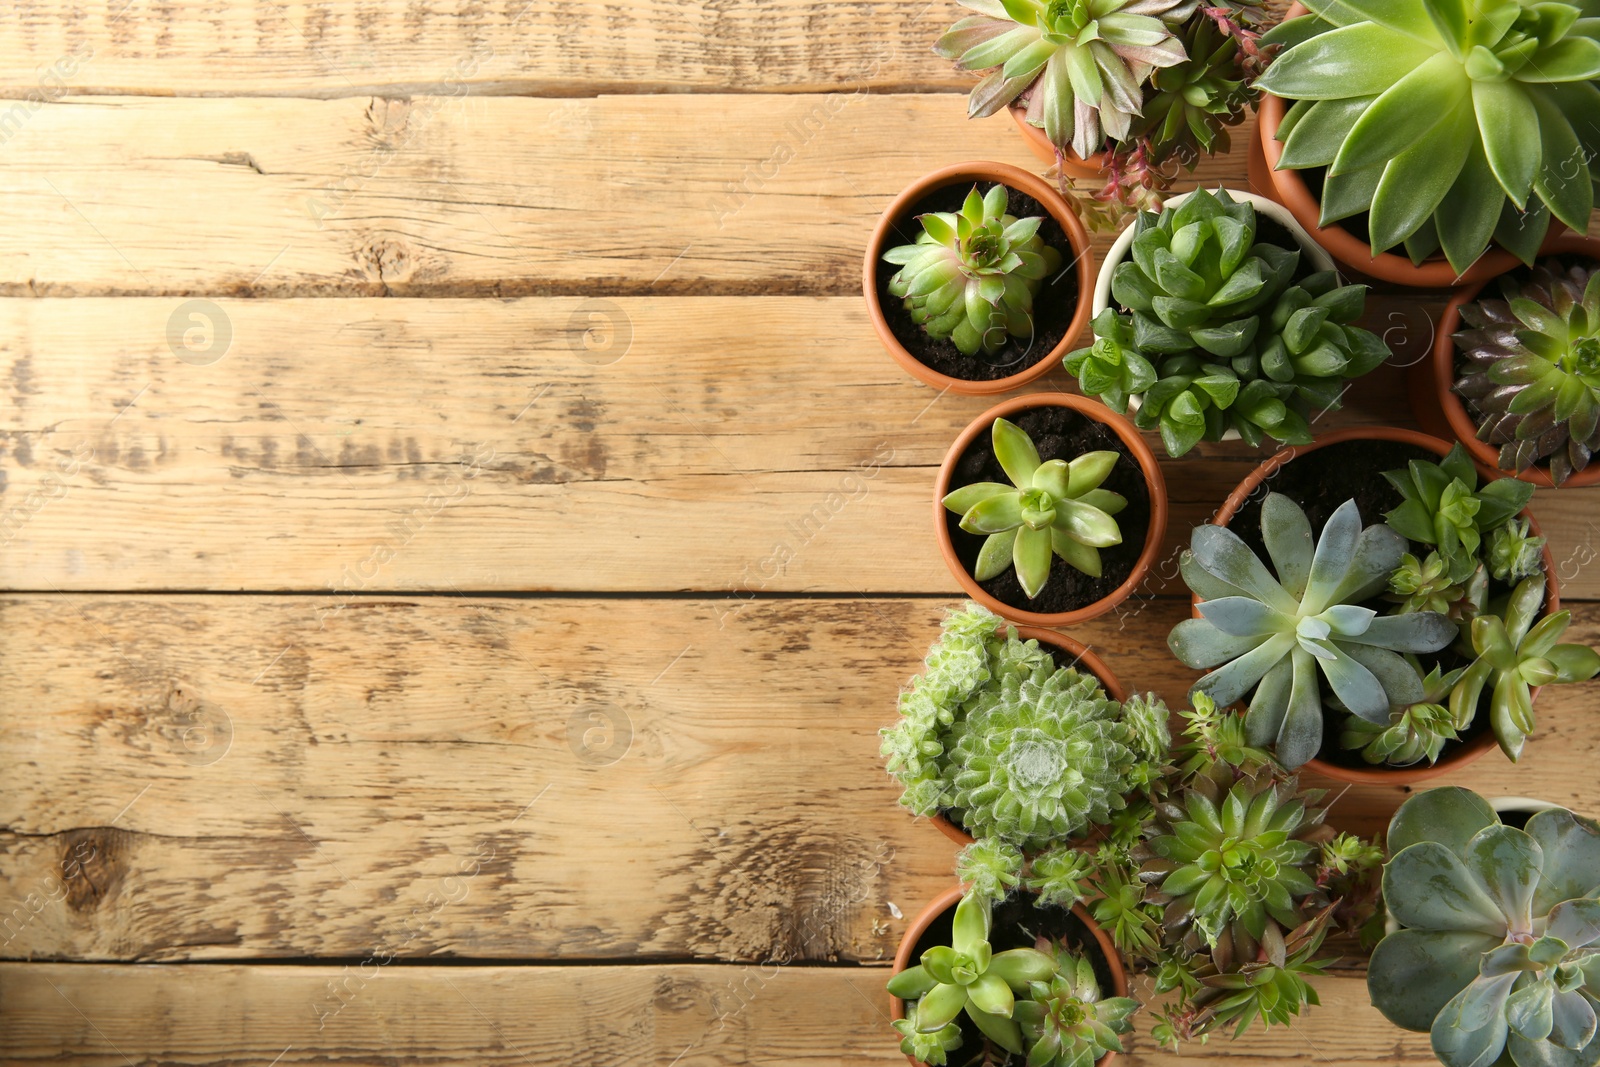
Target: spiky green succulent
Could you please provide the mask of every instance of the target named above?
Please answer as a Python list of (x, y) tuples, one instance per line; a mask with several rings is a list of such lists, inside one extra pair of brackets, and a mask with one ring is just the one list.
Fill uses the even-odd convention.
[(1502, 751), (1515, 762), (1534, 727), (1531, 687), (1585, 681), (1600, 673), (1600, 653), (1585, 645), (1558, 642), (1571, 622), (1571, 611), (1560, 611), (1538, 619), (1546, 591), (1546, 577), (1541, 573), (1520, 582), (1510, 594), (1503, 616), (1486, 613), (1474, 618), (1471, 629), (1472, 646), (1478, 657), (1466, 670), (1451, 693), (1451, 710), (1458, 724), (1470, 723), (1485, 689), (1490, 692), (1490, 722)]
[(998, 688), (985, 691), (968, 710), (950, 755), (952, 769), (950, 806), (970, 835), (1003, 839), (1031, 851), (1076, 834), (1092, 823), (1104, 822), (1113, 811), (1124, 807), (1139, 756), (1132, 748), (1130, 730), (1120, 718), (1121, 708), (1092, 678), (1070, 669), (1039, 670), (1028, 678), (1006, 677)]
[(1514, 583), (1541, 572), (1544, 568), (1543, 553), (1547, 538), (1531, 534), (1531, 522), (1527, 517), (1511, 519), (1493, 530), (1490, 536), (1486, 563), (1490, 574), (1501, 582)]
[(992, 920), (991, 903), (987, 898), (970, 894), (963, 897), (955, 909), (950, 946), (936, 946), (924, 952), (919, 963), (895, 974), (888, 982), (888, 992), (908, 1002), (908, 1018), (917, 1034), (942, 1034), (964, 1011), (985, 1036), (1009, 1052), (1020, 1054), (1023, 1050), (1021, 1030), (1013, 1015), (1017, 997), (1029, 993), (1031, 982), (1048, 980), (1057, 972), (1053, 957), (1034, 948), (1017, 948), (995, 953), (989, 943)]
[(1295, 281), (1300, 250), (1257, 240), (1257, 215), (1251, 202), (1236, 202), (1226, 190), (1200, 190), (1174, 208), (1139, 215), (1129, 255), (1113, 271), (1112, 295), (1120, 311), (1108, 308), (1094, 319), (1096, 342), (1065, 357), (1066, 368), (1078, 377), (1082, 390), (1123, 413), (1134, 396), (1142, 400), (1134, 419), (1139, 428), (1159, 430), (1169, 455), (1181, 456), (1201, 440), (1220, 440), (1230, 429), (1254, 445), (1269, 437), (1288, 443), (1308, 443), (1310, 411), (1338, 408), (1346, 380), (1367, 373), (1387, 358), (1390, 351), (1375, 334), (1353, 325), (1364, 309), (1365, 288), (1341, 284), (1336, 272), (1320, 272)]
[(987, 535), (974, 567), (974, 578), (985, 582), (1014, 566), (1022, 589), (1029, 598), (1037, 597), (1048, 581), (1052, 558), (1058, 556), (1080, 572), (1099, 578), (1102, 572), (1099, 549), (1122, 543), (1122, 536), (1114, 516), (1126, 507), (1126, 498), (1101, 486), (1122, 456), (1114, 451), (1092, 451), (1069, 461), (1057, 459), (1042, 462), (1030, 437), (1019, 427), (1003, 418), (995, 420), (992, 430), (993, 451), (1011, 483), (977, 482), (957, 488), (942, 499), (944, 507), (962, 516), (959, 526), (968, 532)]
[(1384, 938), (1375, 951), (1367, 975), (1372, 1003), (1398, 1026), (1431, 1034), (1433, 1052), (1446, 1067), (1484, 1067), (1493, 1063), (1527, 1067), (1588, 1067), (1600, 1061), (1600, 1037), (1596, 1037), (1596, 1005), (1600, 1003), (1600, 828), (1560, 808), (1534, 813), (1523, 830), (1502, 824), (1487, 801), (1468, 790), (1450, 786), (1419, 793), (1401, 805), (1389, 827), (1388, 841), (1392, 856), (1382, 875), (1383, 898), (1400, 929)]
[(1408, 767), (1426, 759), (1430, 765), (1436, 762), (1448, 741), (1459, 739), (1458, 728), (1462, 726), (1447, 705), (1451, 691), (1465, 672), (1465, 667), (1445, 673), (1436, 665), (1426, 674), (1415, 656), (1407, 656), (1405, 660), (1421, 681), (1424, 696), (1416, 702), (1391, 707), (1388, 724), (1374, 723), (1358, 717), (1346, 719), (1340, 737), (1341, 748), (1359, 751), (1366, 763)]
[(1090, 960), (1058, 944), (1051, 949), (1057, 973), (1051, 978), (1030, 983), (1028, 997), (1017, 1001), (1013, 1012), (1028, 1046), (1027, 1067), (1090, 1067), (1109, 1052), (1124, 1052), (1120, 1036), (1133, 1030), (1131, 1016), (1140, 1008), (1137, 999), (1103, 995)]
[(1213, 17), (1200, 17), (1187, 20), (1179, 30), (1179, 39), (1188, 58), (1185, 62), (1152, 71), (1140, 116), (1132, 123), (1131, 138), (1148, 140), (1155, 164), (1176, 155), (1192, 168), (1201, 153), (1226, 153), (1231, 148), (1227, 128), (1243, 120), (1258, 95), (1239, 62), (1240, 39), (1224, 32)]
[(1521, 512), (1532, 497), (1533, 485), (1513, 479), (1499, 478), (1479, 488), (1476, 468), (1463, 447), (1457, 443), (1441, 461), (1411, 460), (1405, 469), (1384, 472), (1384, 476), (1402, 496), (1402, 503), (1384, 515), (1388, 526), (1411, 541), (1436, 547), (1446, 566), (1446, 573), (1452, 582), (1466, 582), (1478, 566), (1483, 536)]
[(1200, 597), (1199, 618), (1182, 621), (1169, 634), (1169, 647), (1188, 667), (1214, 668), (1193, 686), (1224, 707), (1254, 691), (1245, 725), (1252, 745), (1275, 744), (1278, 760), (1294, 769), (1316, 755), (1322, 741), (1323, 719), (1319, 672), (1349, 712), (1387, 726), (1392, 705), (1416, 703), (1423, 695), (1420, 681), (1399, 654), (1439, 651), (1456, 636), (1457, 625), (1433, 611), (1383, 617), (1360, 603), (1385, 587), (1405, 548), (1402, 537), (1385, 525), (1363, 528), (1355, 500), (1339, 506), (1315, 541), (1305, 511), (1281, 493), (1266, 496), (1261, 511), (1261, 533), (1276, 576), (1237, 535), (1224, 527), (1207, 524), (1196, 528), (1179, 567), (1188, 587)]
[(1284, 142), (1280, 169), (1326, 168), (1320, 222), (1324, 226), (1366, 211), (1374, 253), (1400, 245), (1418, 263), (1441, 248), (1454, 270), (1464, 272), (1495, 240), (1531, 263), (1554, 217), (1584, 233), (1594, 203), (1595, 149), (1600, 137), (1592, 118), (1600, 111), (1600, 23), (1591, 0), (1568, 4), (1525, 0), (1307, 0), (1313, 14), (1283, 23), (1264, 40), (1288, 45), (1257, 83), (1261, 90), (1294, 101), (1276, 135)]
[(922, 230), (914, 243), (896, 246), (883, 253), (884, 260), (900, 267), (887, 286), (931, 339), (951, 341), (964, 355), (995, 354), (1010, 338), (1031, 339), (1034, 333), (1033, 301), (1043, 282), (1061, 268), (1061, 254), (1038, 234), (1044, 217), (1017, 218), (1007, 213), (1008, 190), (998, 183), (981, 196), (974, 185), (959, 212), (931, 212), (918, 217)]
[(967, 886), (969, 892), (996, 902), (1002, 900), (1021, 883), (1025, 862), (1021, 849), (1008, 841), (989, 837), (976, 839), (957, 854), (956, 871), (958, 881)]
[(1024, 105), (1028, 122), (1042, 128), (1059, 153), (1073, 151), (1083, 159), (1101, 150), (1107, 136), (1118, 141), (1129, 135), (1132, 119), (1142, 110), (1142, 87), (1154, 69), (1179, 64), (1187, 57), (1172, 27), (1196, 11), (1197, 0), (959, 0), (978, 14), (960, 19), (935, 45), (935, 52), (964, 70), (988, 72), (969, 95), (969, 117), (988, 116), (1015, 102)]
[(1547, 465), (1552, 482), (1558, 485), (1587, 466), (1592, 452), (1600, 447), (1600, 267), (1581, 263), (1567, 266), (1554, 259), (1542, 261), (1525, 281), (1506, 275), (1501, 299), (1481, 299), (1460, 309), (1466, 328), (1454, 334), (1459, 374), (1453, 389), (1465, 399), (1477, 424), (1479, 440), (1500, 447), (1498, 464), (1502, 470), (1520, 472), (1539, 462)]

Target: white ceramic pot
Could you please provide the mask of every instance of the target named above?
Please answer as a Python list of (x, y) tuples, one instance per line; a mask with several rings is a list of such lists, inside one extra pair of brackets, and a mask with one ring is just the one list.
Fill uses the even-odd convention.
[[(1252, 203), (1258, 215), (1271, 219), (1286, 228), (1299, 244), (1302, 256), (1313, 265), (1318, 272), (1336, 269), (1335, 263), (1329, 254), (1318, 245), (1287, 209), (1273, 201), (1253, 193), (1227, 189), (1228, 194), (1236, 201)], [(1096, 317), (1110, 305), (1113, 271), (1126, 257), (1135, 235), (1136, 222), (1124, 229), (1110, 248), (1098, 271), (1094, 289), (1091, 318)], [(1194, 193), (1186, 193), (1166, 199), (1162, 207), (1178, 207)], [(1137, 411), (1142, 401), (1142, 396), (1129, 397), (1128, 412), (1130, 416)], [(1223, 441), (1240, 440), (1238, 432), (1230, 429), (1223, 434)]]

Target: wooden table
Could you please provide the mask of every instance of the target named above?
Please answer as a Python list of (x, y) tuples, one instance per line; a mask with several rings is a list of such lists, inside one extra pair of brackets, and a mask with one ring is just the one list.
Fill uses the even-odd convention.
[[(0, 1052), (6, 1064), (848, 1064), (898, 1061), (881, 985), (907, 918), (952, 880), (952, 844), (898, 808), (875, 738), (957, 592), (935, 549), (928, 513), (933, 472), (952, 438), (988, 402), (937, 393), (906, 378), (877, 346), (859, 296), (860, 257), (873, 220), (902, 185), (943, 163), (977, 157), (1033, 165), (1007, 120), (967, 121), (961, 77), (928, 51), (954, 7), (873, 1), (844, 5), (373, 0), (13, 0), (0, 15), (0, 363), (5, 383), (0, 445), (0, 901)], [(1321, 982), (1324, 1007), (1293, 1030), (1164, 1055), (1140, 1032), (1130, 1063), (1429, 1063), (1426, 1038), (1393, 1030), (1369, 1009), (1358, 968)], [(1596, 688), (1548, 692), (1522, 768), (1493, 755), (1455, 779), (1488, 793), (1534, 794), (1597, 813)], [(1164, 649), (1165, 631), (1186, 611), (1179, 589), (1160, 579), (1124, 611), (1077, 630), (1132, 684), (1178, 699), (1192, 678)], [(1600, 640), (1594, 492), (1539, 494), (1581, 640)], [(1235, 443), (1165, 463), (1174, 502), (1168, 557), (1260, 456)], [(1321, 427), (1409, 421), (1399, 371), (1375, 373)], [(1371, 318), (1406, 358), (1419, 358), (1430, 327), (1417, 300), (1374, 301)], [(1337, 801), (1344, 826), (1375, 830), (1402, 794), (1368, 787)], [(1243, 182), (1238, 153), (1203, 165), (1197, 180)]]

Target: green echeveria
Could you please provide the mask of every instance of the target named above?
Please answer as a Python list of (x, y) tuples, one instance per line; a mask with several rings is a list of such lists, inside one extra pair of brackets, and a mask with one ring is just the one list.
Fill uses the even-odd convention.
[(1388, 526), (1411, 541), (1435, 546), (1445, 564), (1451, 582), (1466, 582), (1478, 566), (1483, 536), (1517, 515), (1530, 501), (1535, 486), (1514, 479), (1498, 478), (1479, 489), (1477, 471), (1465, 449), (1457, 443), (1439, 463), (1413, 459), (1405, 469), (1384, 472), (1384, 477), (1402, 494), (1403, 502), (1384, 516)]
[(1139, 1001), (1126, 997), (1103, 997), (1090, 960), (1058, 946), (1053, 953), (1058, 973), (1049, 979), (1030, 983), (1028, 998), (1016, 1001), (1014, 1015), (1028, 1044), (1027, 1067), (1090, 1067), (1108, 1052), (1124, 1052), (1120, 1036), (1132, 1031), (1131, 1015), (1139, 1009)]
[(1460, 274), (1496, 240), (1531, 264), (1554, 216), (1580, 233), (1586, 230), (1594, 201), (1595, 159), (1600, 133), (1593, 119), (1600, 111), (1600, 25), (1593, 2), (1561, 3), (1520, 0), (1306, 0), (1313, 14), (1285, 22), (1263, 40), (1287, 45), (1256, 84), (1261, 90), (1294, 101), (1276, 135), (1284, 144), (1280, 169), (1327, 168), (1321, 195), (1322, 226), (1365, 212), (1375, 253), (1402, 244), (1416, 263), (1441, 249)]
[(1373, 1004), (1399, 1027), (1431, 1033), (1433, 1052), (1446, 1067), (1483, 1067), (1503, 1063), (1522, 1067), (1590, 1067), (1600, 1061), (1600, 1039), (1596, 1035), (1596, 1004), (1600, 1002), (1600, 829), (1562, 808), (1537, 812), (1522, 830), (1501, 824), (1489, 804), (1469, 790), (1449, 786), (1416, 794), (1402, 805), (1388, 828), (1391, 856), (1382, 876), (1383, 901), (1401, 928), (1383, 939), (1372, 956), (1367, 981)]
[(1536, 463), (1547, 463), (1552, 481), (1558, 485), (1588, 465), (1592, 451), (1600, 447), (1600, 269), (1586, 263), (1564, 267), (1558, 259), (1541, 262), (1526, 281), (1503, 278), (1503, 299), (1484, 298), (1461, 308), (1466, 327), (1452, 336), (1462, 365), (1454, 389), (1465, 399), (1478, 426), (1478, 439), (1500, 447), (1498, 462), (1502, 470), (1521, 472)]
[(964, 355), (995, 354), (1010, 337), (1030, 340), (1033, 335), (1033, 300), (1044, 280), (1060, 270), (1061, 255), (1038, 235), (1042, 217), (1017, 218), (1006, 213), (1009, 192), (999, 183), (981, 197), (974, 186), (958, 213), (937, 212), (918, 216), (922, 229), (915, 243), (890, 248), (882, 258), (900, 267), (887, 286), (891, 294), (902, 299), (913, 320), (934, 340), (951, 340)]
[(959, 0), (977, 14), (958, 21), (935, 45), (935, 52), (964, 70), (989, 72), (969, 94), (969, 116), (988, 116), (1024, 97), (1027, 120), (1042, 129), (1060, 153), (1070, 149), (1085, 159), (1101, 149), (1107, 136), (1120, 141), (1129, 135), (1132, 118), (1142, 110), (1142, 87), (1154, 69), (1181, 64), (1187, 56), (1172, 27), (1195, 12), (1198, 0)]
[(1459, 627), (1444, 615), (1428, 612), (1383, 616), (1360, 604), (1384, 588), (1404, 552), (1404, 540), (1386, 525), (1363, 527), (1355, 500), (1339, 506), (1315, 541), (1305, 512), (1288, 497), (1272, 492), (1261, 508), (1261, 533), (1276, 575), (1228, 528), (1207, 524), (1196, 528), (1179, 566), (1188, 587), (1200, 597), (1200, 618), (1181, 621), (1169, 635), (1169, 647), (1186, 666), (1213, 669), (1193, 686), (1223, 707), (1253, 692), (1246, 722), (1251, 744), (1275, 744), (1278, 758), (1286, 767), (1296, 768), (1317, 754), (1324, 733), (1319, 671), (1343, 706), (1356, 715), (1387, 727), (1393, 705), (1417, 703), (1423, 695), (1419, 678), (1399, 654), (1434, 652), (1448, 645)]
[(998, 576), (1013, 565), (1026, 596), (1036, 597), (1048, 581), (1052, 556), (1058, 556), (1079, 571), (1098, 578), (1102, 573), (1099, 549), (1122, 543), (1122, 535), (1113, 516), (1126, 507), (1125, 497), (1100, 487), (1121, 457), (1115, 451), (1095, 451), (1068, 461), (1057, 459), (1043, 462), (1027, 433), (1005, 419), (996, 419), (991, 432), (995, 455), (1012, 484), (978, 481), (955, 490), (943, 498), (943, 506), (961, 516), (960, 527), (968, 532), (987, 535), (974, 568), (974, 577), (981, 582)]

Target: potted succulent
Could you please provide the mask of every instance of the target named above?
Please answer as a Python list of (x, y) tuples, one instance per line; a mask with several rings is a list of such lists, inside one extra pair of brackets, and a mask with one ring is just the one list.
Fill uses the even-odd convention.
[(1240, 438), (1259, 445), (1267, 436), (1288, 445), (1311, 442), (1310, 421), (1319, 412), (1338, 407), (1348, 380), (1371, 371), (1391, 355), (1381, 338), (1355, 325), (1365, 308), (1365, 286), (1342, 285), (1332, 263), (1285, 210), (1261, 197), (1219, 189), (1215, 194), (1203, 190), (1172, 199), (1158, 213), (1142, 213), (1113, 246), (1096, 279), (1093, 345), (1069, 354), (1064, 363), (1083, 389), (1119, 413), (1131, 410), (1139, 429), (1158, 430), (1168, 455), (1181, 456), (1199, 442)]
[[(1368, 842), (1327, 827), (1321, 791), (1307, 791), (1265, 752), (1247, 745), (1242, 721), (1201, 697), (1181, 714), (1186, 723), (1183, 742), (1171, 747), (1164, 704), (1146, 697), (1147, 743), (1164, 751), (1159, 774), (1140, 783), (1107, 822), (1094, 846), (1058, 847), (1031, 856), (981, 837), (957, 861), (967, 902), (980, 901), (1015, 915), (1025, 902), (1092, 921), (1127, 962), (1150, 975), (1159, 1004), (1151, 1035), (1169, 1047), (1225, 1029), (1240, 1034), (1257, 1019), (1267, 1026), (1287, 1023), (1317, 998), (1310, 982), (1332, 961), (1318, 957), (1325, 934), (1335, 927), (1353, 932), (1373, 917), (1381, 852)], [(943, 1009), (924, 1018), (912, 1011), (897, 1025), (907, 1052), (928, 1063), (950, 1003), (934, 1002)], [(890, 983), (903, 996), (927, 995), (928, 975), (916, 975)], [(1072, 1058), (1036, 1062), (1086, 1063), (1115, 1046), (1107, 1041)], [(1035, 1011), (1016, 998), (1012, 1012), (1026, 1037)], [(903, 969), (914, 954), (908, 945), (922, 936), (918, 925), (903, 943), (897, 963)], [(954, 1035), (945, 1030), (939, 1052), (948, 1052)]]
[(930, 817), (951, 840), (970, 845), (975, 834), (1020, 849), (1036, 850), (1081, 835), (1125, 805), (1124, 796), (1151, 775), (1150, 760), (1159, 754), (1144, 740), (1146, 705), (1128, 700), (1126, 690), (1100, 659), (1076, 641), (1050, 631), (1014, 628), (980, 606), (949, 612), (920, 672), (898, 698), (899, 719), (881, 731), (886, 767), (902, 786), (901, 803), (915, 814)]
[(1120, 1036), (1132, 1030), (1130, 1018), (1139, 1004), (1128, 996), (1127, 977), (1108, 938), (1081, 907), (1031, 906), (1019, 899), (999, 903), (958, 886), (937, 897), (911, 924), (897, 951), (894, 975), (888, 983), (894, 1029), (901, 1035), (901, 1049), (913, 1064), (944, 1065), (955, 1050), (982, 1046), (985, 1064), (1026, 1063), (1035, 1067), (1077, 1067), (1107, 1062), (1122, 1050)]
[(1447, 787), (1416, 794), (1399, 807), (1387, 832), (1390, 855), (1382, 876), (1382, 897), (1397, 927), (1378, 944), (1367, 972), (1371, 1002), (1397, 1026), (1431, 1034), (1432, 1051), (1446, 1067), (1579, 1065), (1600, 1062), (1600, 1039), (1596, 1035), (1596, 1004), (1600, 1002), (1600, 826), (1553, 805), (1528, 816), (1521, 827), (1505, 824), (1486, 800), (1466, 789)]
[(972, 161), (943, 168), (913, 183), (892, 202), (877, 224), (866, 250), (863, 274), (864, 295), (878, 339), (905, 371), (929, 385), (963, 394), (991, 395), (1025, 384), (1047, 373), (1087, 323), (1091, 287), (1089, 239), (1076, 215), (1048, 183), (1014, 166)]
[(1441, 408), (1450, 431), (1485, 469), (1495, 467), (1541, 486), (1582, 486), (1600, 483), (1600, 464), (1590, 465), (1591, 452), (1600, 448), (1600, 241), (1565, 234), (1546, 243), (1546, 257), (1531, 269), (1516, 269), (1500, 277), (1496, 287), (1487, 283), (1464, 288), (1453, 297), (1440, 320), (1431, 360), (1417, 365), (1409, 383), (1414, 406), (1430, 399), (1437, 407), (1417, 412), (1422, 420)]
[(940, 468), (934, 498), (936, 534), (947, 565), (970, 598), (1011, 621), (1044, 626), (1069, 626), (1105, 613), (1132, 593), (1152, 564), (1164, 534), (1167, 511), (1166, 485), (1153, 454), (1132, 424), (1099, 404), (1070, 394), (1035, 394), (1010, 399), (982, 414), (958, 436)]
[(1066, 193), (1073, 178), (1099, 183), (1083, 206), (1110, 219), (1120, 215), (1115, 206), (1137, 204), (1169, 185), (1181, 167), (1192, 171), (1202, 154), (1228, 150), (1227, 128), (1243, 120), (1256, 97), (1250, 83), (1261, 67), (1258, 28), (1267, 18), (1259, 2), (1234, 0), (1203, 4), (1190, 0), (962, 0), (975, 14), (958, 21), (937, 43), (934, 50), (964, 70), (987, 72), (969, 96), (969, 116), (985, 116), (1007, 108), (1036, 156), (1056, 169)]
[(1265, 44), (1283, 46), (1260, 79), (1260, 139), (1274, 193), (1342, 264), (1395, 284), (1436, 287), (1481, 281), (1521, 261), (1530, 264), (1556, 220), (1583, 232), (1592, 210), (1596, 132), (1590, 121), (1600, 103), (1600, 32), (1583, 5), (1512, 0), (1312, 0), (1262, 38)]
[(1196, 600), (1195, 617), (1174, 627), (1168, 644), (1184, 664), (1208, 670), (1194, 688), (1224, 705), (1247, 699), (1246, 731), (1253, 745), (1273, 746), (1280, 761), (1350, 781), (1399, 783), (1430, 777), (1480, 756), (1496, 743), (1515, 761), (1533, 727), (1532, 701), (1540, 685), (1585, 680), (1600, 670), (1600, 657), (1584, 646), (1559, 644), (1571, 614), (1560, 610), (1549, 551), (1524, 507), (1533, 487), (1507, 478), (1479, 487), (1476, 470), (1464, 451), (1413, 431), (1370, 429), (1334, 433), (1316, 446), (1279, 453), (1237, 488), (1211, 524), (1197, 528), (1179, 567)]

